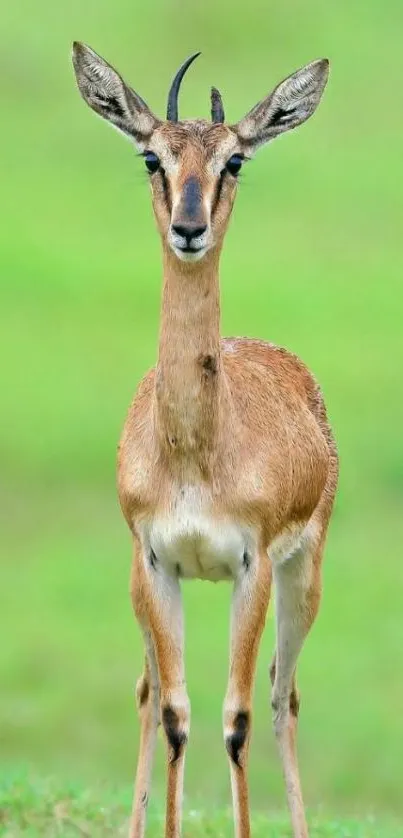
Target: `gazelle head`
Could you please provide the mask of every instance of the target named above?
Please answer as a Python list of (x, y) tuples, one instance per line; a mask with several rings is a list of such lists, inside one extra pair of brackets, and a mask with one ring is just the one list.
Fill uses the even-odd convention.
[(208, 251), (221, 247), (236, 193), (237, 177), (242, 167), (260, 146), (286, 131), (296, 127), (310, 117), (316, 109), (327, 81), (329, 64), (327, 59), (317, 60), (305, 66), (284, 80), (236, 124), (226, 125), (221, 95), (215, 87), (211, 92), (211, 122), (203, 120), (178, 121), (178, 93), (184, 73), (199, 53), (191, 56), (178, 70), (169, 91), (166, 120), (157, 118), (138, 94), (126, 84), (116, 70), (90, 48), (80, 43), (74, 43), (73, 62), (79, 89), (84, 99), (95, 112), (110, 122), (130, 139), (143, 156), (150, 179), (154, 212), (164, 246), (170, 248), (181, 261), (193, 262), (202, 259)]

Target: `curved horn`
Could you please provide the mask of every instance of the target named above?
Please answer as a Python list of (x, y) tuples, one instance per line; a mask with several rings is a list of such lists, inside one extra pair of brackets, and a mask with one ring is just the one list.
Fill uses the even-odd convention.
[(224, 123), (225, 119), (225, 115), (222, 98), (220, 93), (217, 88), (213, 87), (211, 89), (211, 117), (213, 123)]
[(201, 53), (197, 52), (189, 57), (181, 66), (177, 72), (172, 83), (168, 96), (167, 111), (167, 120), (174, 122), (178, 122), (178, 95), (180, 86), (184, 75), (190, 65)]

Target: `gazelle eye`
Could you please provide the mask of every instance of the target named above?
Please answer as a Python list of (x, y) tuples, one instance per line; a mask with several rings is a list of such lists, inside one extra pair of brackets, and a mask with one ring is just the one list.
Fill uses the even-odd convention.
[(151, 173), (155, 173), (160, 166), (160, 161), (157, 155), (150, 151), (146, 151), (144, 154), (145, 163), (148, 171)]
[(229, 173), (235, 177), (238, 175), (242, 166), (244, 158), (242, 154), (233, 154), (226, 164), (226, 168)]

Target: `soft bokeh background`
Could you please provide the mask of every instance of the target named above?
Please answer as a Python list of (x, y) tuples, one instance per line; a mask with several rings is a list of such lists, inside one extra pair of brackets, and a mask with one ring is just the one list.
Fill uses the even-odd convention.
[[(115, 451), (125, 412), (142, 373), (155, 362), (160, 292), (160, 257), (143, 166), (128, 143), (90, 113), (76, 91), (69, 56), (71, 40), (85, 40), (118, 67), (157, 112), (163, 114), (169, 81), (180, 62), (196, 48), (204, 52), (186, 78), (181, 99), (182, 116), (208, 116), (210, 84), (221, 87), (229, 120), (236, 120), (285, 75), (311, 59), (328, 54), (332, 62), (331, 79), (319, 112), (306, 126), (261, 151), (244, 174), (222, 264), (223, 333), (258, 336), (286, 345), (305, 359), (323, 386), (341, 454), (340, 488), (326, 555), (323, 608), (300, 661), (301, 710), (300, 751), (307, 802), (342, 811), (402, 811), (403, 719), (403, 584), (402, 219), (402, 4), (396, 0), (253, 2), (131, 2), (27, 0), (2, 7), (1, 62), (1, 297), (0, 312), (2, 431), (0, 439), (2, 546), (0, 602), (1, 756), (5, 772), (21, 769), (116, 786), (132, 781), (138, 732), (132, 688), (141, 668), (142, 650), (127, 596), (131, 545), (115, 496)], [(229, 587), (195, 583), (186, 586), (187, 666), (193, 718), (186, 784), (187, 799), (212, 804), (229, 800), (227, 769), (221, 738), (221, 706), (227, 671)], [(271, 734), (267, 669), (274, 643), (271, 611), (259, 661), (251, 768), (252, 799), (255, 807), (282, 806), (282, 783)], [(161, 791), (163, 782), (161, 747), (156, 782)]]

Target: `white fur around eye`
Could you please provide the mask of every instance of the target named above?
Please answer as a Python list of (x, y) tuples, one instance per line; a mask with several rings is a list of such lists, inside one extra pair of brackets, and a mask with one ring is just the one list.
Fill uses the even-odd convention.
[(160, 159), (163, 169), (170, 175), (175, 175), (179, 171), (180, 161), (177, 157), (173, 155), (168, 143), (161, 137), (158, 134), (154, 135), (150, 144), (150, 151), (154, 152)]
[(209, 173), (217, 177), (225, 167), (228, 160), (237, 150), (239, 147), (238, 139), (234, 136), (230, 136), (219, 145), (216, 150), (208, 165)]

